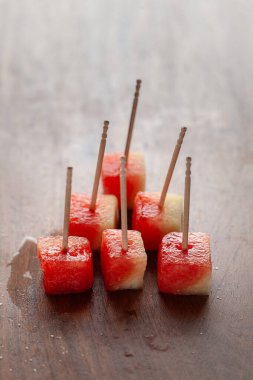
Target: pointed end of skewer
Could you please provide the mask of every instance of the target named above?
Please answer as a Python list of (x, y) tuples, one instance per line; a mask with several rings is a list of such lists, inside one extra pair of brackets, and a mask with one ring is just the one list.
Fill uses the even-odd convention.
[(109, 125), (109, 121), (105, 120), (104, 123), (103, 128), (103, 132), (102, 136), (103, 138), (107, 138), (107, 133)]
[(179, 136), (177, 143), (180, 147), (181, 146), (183, 142), (185, 134), (186, 134), (187, 128), (188, 127), (182, 127)]
[(190, 156), (186, 158), (186, 170), (186, 174), (190, 174), (192, 173), (187, 173), (188, 170), (190, 169), (192, 161), (192, 156), (191, 158)]
[(139, 79), (137, 79), (136, 82), (135, 97), (137, 97), (138, 99), (139, 94), (142, 81)]

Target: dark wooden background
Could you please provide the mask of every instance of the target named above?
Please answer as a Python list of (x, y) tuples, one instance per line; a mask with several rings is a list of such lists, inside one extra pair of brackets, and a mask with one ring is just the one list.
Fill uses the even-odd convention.
[[(104, 1), (0, 0), (0, 234), (1, 264), (0, 287), (0, 375), (1, 379), (214, 379), (253, 379), (253, 294), (252, 290), (253, 258), (252, 212), (253, 166), (252, 128), (253, 118), (253, 1), (151, 0)], [(135, 80), (140, 77), (143, 83), (132, 148), (145, 152), (148, 176), (147, 189), (160, 191), (167, 167), (181, 125), (189, 127), (170, 191), (183, 192), (185, 155), (193, 155), (191, 219), (191, 230), (209, 232), (212, 237), (213, 283), (210, 298), (161, 296), (158, 292), (156, 282), (156, 254), (149, 255), (144, 291), (109, 294), (104, 290), (99, 268), (99, 260), (95, 257), (95, 284), (91, 293), (76, 296), (46, 297), (42, 289), (41, 276), (33, 238), (60, 230), (63, 216), (65, 169), (68, 164), (74, 165), (74, 191), (91, 191), (100, 134), (103, 120), (111, 120), (107, 150), (122, 150), (125, 142)]]

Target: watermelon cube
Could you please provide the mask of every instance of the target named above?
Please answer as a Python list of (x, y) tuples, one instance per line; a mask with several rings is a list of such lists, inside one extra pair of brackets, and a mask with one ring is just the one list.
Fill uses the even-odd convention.
[(160, 291), (165, 293), (189, 295), (207, 295), (209, 291), (212, 269), (210, 249), (210, 238), (208, 234), (202, 233), (189, 233), (188, 250), (186, 251), (182, 250), (182, 233), (170, 233), (165, 236), (162, 241), (158, 255), (158, 286)]
[[(127, 163), (126, 170), (127, 196), (127, 201), (128, 209), (132, 209), (133, 207), (135, 197), (138, 191), (145, 191), (145, 169), (144, 158), (141, 153), (134, 153), (130, 152)], [(120, 153), (113, 153), (109, 154), (105, 154), (103, 162), (102, 171), (102, 179), (104, 194), (112, 194), (116, 196), (120, 206), (120, 157), (123, 155)]]
[(92, 253), (90, 247), (89, 241), (85, 238), (69, 236), (68, 243), (68, 250), (63, 252), (62, 245), (62, 236), (49, 236), (51, 237), (40, 238), (38, 239), (37, 252), (41, 263), (41, 267), (44, 274), (44, 286), (46, 294), (55, 294), (78, 293), (83, 292), (91, 288), (93, 284), (93, 274)]
[(90, 210), (91, 195), (80, 193), (73, 193), (71, 197), (69, 235), (76, 236), (86, 237), (90, 242), (92, 250), (99, 250), (101, 246), (102, 233), (105, 229), (112, 228), (117, 228), (118, 220), (118, 203), (116, 197), (112, 195), (97, 195), (96, 207), (94, 211)]
[(171, 194), (167, 194), (164, 205), (162, 209), (159, 206), (160, 193), (152, 192), (139, 192), (136, 197), (134, 205), (132, 225), (133, 229), (141, 232), (145, 248), (148, 250), (158, 250), (159, 246), (164, 235), (170, 232), (176, 232), (181, 231), (183, 208), (183, 198), (181, 195)]
[(143, 287), (143, 278), (147, 263), (147, 258), (140, 232), (130, 230), (128, 233), (128, 250), (123, 252), (122, 245), (122, 230), (110, 229), (103, 232), (103, 235), (101, 251), (101, 268), (106, 289), (110, 291), (125, 289), (139, 289)]

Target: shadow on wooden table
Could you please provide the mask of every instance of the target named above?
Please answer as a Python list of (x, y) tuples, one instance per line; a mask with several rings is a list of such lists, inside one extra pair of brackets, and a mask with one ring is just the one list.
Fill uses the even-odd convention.
[(179, 295), (174, 295), (164, 294), (160, 293), (160, 299), (163, 307), (168, 310), (170, 316), (174, 316), (178, 319), (181, 316), (184, 320), (186, 319), (191, 320), (200, 317), (205, 311), (208, 305), (208, 301), (209, 297), (207, 296), (201, 296)]
[(147, 281), (147, 286), (152, 290), (155, 286), (159, 295), (159, 303), (161, 307), (161, 310), (165, 310), (169, 317), (175, 317), (175, 319), (186, 319), (190, 320), (195, 319), (201, 316), (205, 311), (208, 306), (209, 296), (201, 296), (179, 295), (173, 295), (161, 293), (159, 292), (157, 284), (157, 251), (149, 251), (148, 254), (148, 261), (146, 273)]
[(138, 312), (140, 301), (143, 296), (143, 291), (141, 290), (121, 290), (123, 291), (107, 292), (106, 298), (108, 303), (113, 311), (117, 313), (120, 318), (138, 318)]
[(45, 295), (47, 302), (50, 307), (51, 311), (55, 313), (80, 313), (84, 311), (90, 302), (92, 297), (92, 290), (90, 290), (84, 293), (75, 294), (55, 295)]

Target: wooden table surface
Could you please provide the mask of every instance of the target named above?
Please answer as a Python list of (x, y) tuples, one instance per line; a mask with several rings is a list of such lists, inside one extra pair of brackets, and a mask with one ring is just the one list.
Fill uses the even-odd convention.
[[(0, 0), (0, 250), (1, 254), (0, 297), (0, 375), (1, 379), (217, 379), (253, 379), (253, 300), (252, 283), (253, 261), (252, 209), (253, 169), (253, 83), (253, 1), (218, 0), (208, 1), (197, 0), (103, 1)], [(73, 190), (91, 192), (101, 128), (104, 119), (110, 120), (107, 151), (122, 151), (126, 136), (135, 80), (140, 77), (143, 81), (132, 150), (144, 151), (147, 169), (147, 189), (160, 191), (179, 129), (183, 124), (189, 127), (174, 175), (170, 191), (183, 193), (185, 155), (193, 156), (191, 212), (190, 223), (192, 231), (210, 232), (212, 239), (213, 281), (210, 297), (172, 297), (159, 294), (156, 282), (156, 253), (149, 254), (144, 290), (109, 294), (104, 289), (99, 267), (99, 258), (95, 257), (95, 284), (91, 293), (74, 296), (48, 297), (44, 294), (34, 238), (52, 233), (61, 229), (63, 213), (66, 165), (74, 165)]]

